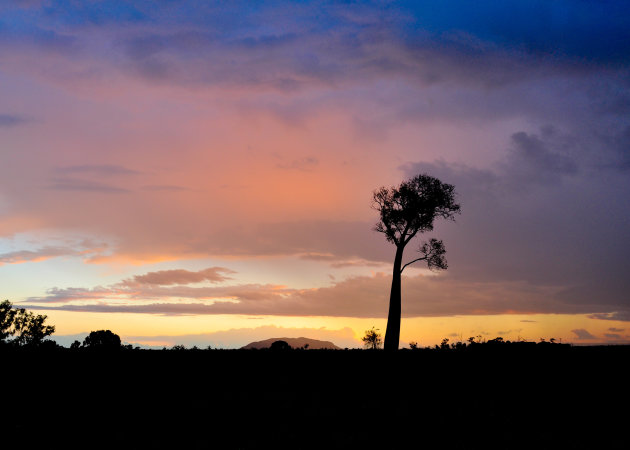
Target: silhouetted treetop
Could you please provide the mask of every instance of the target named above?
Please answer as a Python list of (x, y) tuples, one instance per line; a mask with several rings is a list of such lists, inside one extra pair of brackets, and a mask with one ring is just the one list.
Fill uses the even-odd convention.
[(365, 331), (364, 337), (362, 337), (362, 341), (367, 349), (371, 349), (374, 350), (379, 349), (382, 343), (382, 336), (378, 329), (372, 326), (372, 329)]
[(121, 341), (120, 337), (116, 334), (109, 330), (100, 330), (96, 331), (93, 331), (84, 339), (83, 346), (88, 348), (97, 349), (104, 349), (113, 350), (121, 348)]
[(402, 182), (398, 188), (388, 188), (382, 187), (376, 190), (373, 195), (373, 206), (380, 214), (380, 221), (375, 225), (375, 230), (386, 235), (387, 240), (397, 245), (408, 243), (418, 232), (432, 231), (435, 218), (453, 219), (454, 215), (460, 212), (460, 205), (455, 202), (455, 193), (453, 185), (443, 183), (438, 179), (425, 174), (421, 174)]

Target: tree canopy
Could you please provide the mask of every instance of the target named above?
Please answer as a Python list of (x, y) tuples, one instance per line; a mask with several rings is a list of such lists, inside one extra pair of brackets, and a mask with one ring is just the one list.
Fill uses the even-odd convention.
[(111, 350), (120, 349), (121, 345), (121, 341), (120, 337), (116, 334), (109, 330), (99, 330), (97, 331), (93, 331), (84, 339), (83, 346), (87, 348), (96, 349)]
[(387, 240), (398, 246), (405, 245), (417, 234), (433, 230), (434, 220), (439, 217), (447, 219), (453, 219), (453, 215), (460, 212), (460, 205), (455, 202), (455, 194), (453, 185), (443, 183), (438, 179), (425, 174), (421, 174), (401, 183), (398, 188), (388, 188), (382, 187), (376, 190), (373, 195), (373, 206), (380, 214), (380, 219), (374, 230), (385, 234)]

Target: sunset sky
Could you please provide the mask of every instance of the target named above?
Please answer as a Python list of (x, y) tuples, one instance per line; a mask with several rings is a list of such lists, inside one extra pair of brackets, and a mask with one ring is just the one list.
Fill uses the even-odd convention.
[(418, 173), (427, 173), (455, 186), (462, 211), (455, 222), (436, 222), (435, 232), (411, 242), (404, 256), (411, 261), (423, 238), (443, 238), (450, 269), (435, 274), (417, 265), (403, 276), (401, 346), (416, 340), (422, 346), (476, 336), (534, 340), (554, 338), (577, 344), (630, 343), (630, 8), (628, 1), (554, 1), (328, 2), (15, 0), (0, 2), (0, 298), (47, 315), (64, 346), (94, 329), (112, 329), (126, 342), (162, 347), (177, 344), (234, 348), (255, 340), (285, 336), (330, 340), (342, 347), (357, 347), (366, 328), (385, 329), (394, 247), (373, 229), (379, 215), (371, 207), (372, 191), (381, 186), (393, 186)]

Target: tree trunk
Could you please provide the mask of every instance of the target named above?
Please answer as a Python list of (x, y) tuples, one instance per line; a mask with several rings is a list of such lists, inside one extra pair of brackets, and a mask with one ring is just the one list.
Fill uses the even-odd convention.
[(384, 344), (385, 351), (394, 351), (398, 350), (399, 344), (401, 316), (401, 269), (404, 245), (398, 245), (394, 262), (388, 318)]

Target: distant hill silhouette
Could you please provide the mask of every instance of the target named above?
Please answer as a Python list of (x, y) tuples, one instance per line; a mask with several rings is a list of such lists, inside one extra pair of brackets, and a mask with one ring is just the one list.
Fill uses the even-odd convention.
[(308, 344), (308, 349), (341, 349), (331, 342), (302, 337), (296, 338), (278, 337), (280, 338), (272, 338), (260, 341), (252, 342), (242, 347), (242, 349), (259, 349), (270, 348), (271, 344), (276, 341), (285, 341), (294, 349), (303, 347)]

